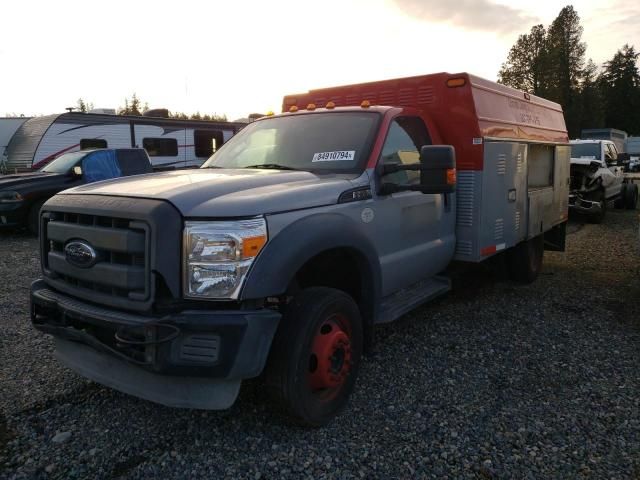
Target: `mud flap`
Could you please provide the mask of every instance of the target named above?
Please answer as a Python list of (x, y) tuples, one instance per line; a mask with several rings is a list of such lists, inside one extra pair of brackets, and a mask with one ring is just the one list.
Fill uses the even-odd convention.
[(557, 251), (564, 252), (566, 243), (566, 228), (567, 222), (563, 222), (555, 226), (546, 232), (544, 234), (544, 249), (548, 251)]

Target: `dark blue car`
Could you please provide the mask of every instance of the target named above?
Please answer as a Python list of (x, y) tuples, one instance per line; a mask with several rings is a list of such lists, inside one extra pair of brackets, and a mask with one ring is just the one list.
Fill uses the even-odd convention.
[(93, 149), (63, 154), (36, 172), (7, 175), (0, 175), (0, 227), (27, 227), (35, 235), (38, 231), (38, 213), (44, 202), (60, 191), (83, 184), (120, 177), (153, 172), (147, 152), (143, 149), (125, 148), (127, 149)]

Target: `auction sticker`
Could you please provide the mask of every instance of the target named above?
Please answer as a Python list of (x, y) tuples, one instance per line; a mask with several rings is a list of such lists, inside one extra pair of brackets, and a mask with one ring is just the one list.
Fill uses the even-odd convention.
[(315, 153), (313, 156), (312, 162), (337, 161), (349, 161), (354, 160), (355, 156), (355, 151), (334, 151), (330, 152), (323, 152)]

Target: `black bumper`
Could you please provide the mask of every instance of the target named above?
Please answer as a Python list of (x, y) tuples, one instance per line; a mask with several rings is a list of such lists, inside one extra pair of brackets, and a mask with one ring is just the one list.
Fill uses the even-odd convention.
[(26, 225), (28, 212), (29, 209), (26, 201), (16, 202), (17, 203), (0, 204), (0, 228), (5, 227), (13, 227)]
[(242, 310), (189, 310), (174, 314), (156, 317), (128, 313), (89, 304), (53, 290), (42, 280), (36, 280), (31, 287), (31, 320), (36, 329), (51, 334), (56, 338), (88, 345), (94, 350), (137, 366), (155, 374), (172, 376), (203, 377), (227, 380), (237, 380), (254, 377), (260, 374), (265, 364), (272, 340), (281, 316), (278, 312), (267, 309), (246, 311)]

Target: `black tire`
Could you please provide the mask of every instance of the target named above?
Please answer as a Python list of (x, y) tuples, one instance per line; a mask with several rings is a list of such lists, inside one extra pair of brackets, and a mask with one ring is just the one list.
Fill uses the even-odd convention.
[[(354, 387), (361, 360), (363, 340), (362, 324), (358, 307), (351, 297), (339, 290), (323, 287), (315, 287), (302, 290), (287, 306), (275, 336), (265, 370), (265, 384), (270, 395), (286, 414), (300, 425), (318, 427), (326, 424), (345, 406)], [(325, 355), (319, 355), (322, 350)]]
[(594, 196), (593, 200), (600, 203), (601, 207), (601, 212), (589, 215), (589, 221), (594, 224), (599, 224), (603, 222), (606, 215), (607, 205), (606, 199), (603, 191), (598, 191)]
[(614, 208), (618, 209), (622, 209), (626, 208), (627, 183), (623, 183), (621, 187), (621, 190), (619, 196), (614, 202)]
[(526, 284), (533, 282), (537, 277), (542, 269), (544, 250), (544, 236), (540, 235), (529, 240), (520, 243), (507, 252), (507, 264), (510, 276), (513, 281)]
[(631, 183), (626, 185), (624, 200), (624, 208), (631, 210), (635, 210), (637, 205), (638, 197), (638, 185)]
[(32, 205), (30, 209), (28, 214), (27, 225), (29, 232), (37, 237), (39, 234), (39, 214), (42, 207), (46, 200), (47, 199), (43, 199), (36, 202)]

